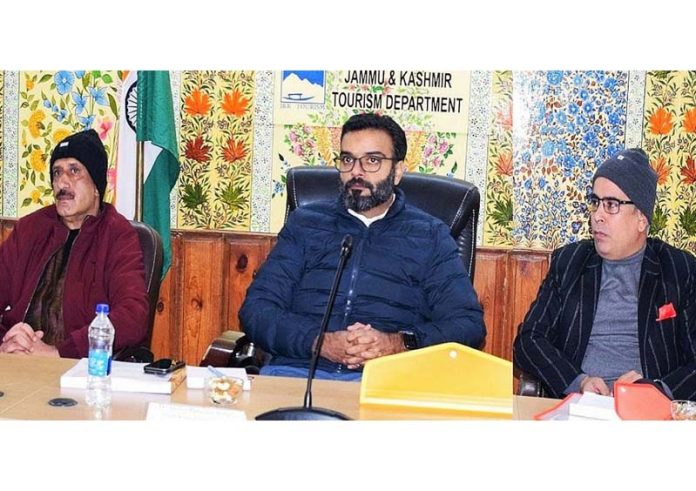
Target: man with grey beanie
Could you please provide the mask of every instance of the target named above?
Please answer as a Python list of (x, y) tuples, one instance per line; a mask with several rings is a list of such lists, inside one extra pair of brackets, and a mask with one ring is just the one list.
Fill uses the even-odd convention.
[(0, 309), (3, 313), (0, 323), (0, 352), (39, 356), (86, 357), (88, 353), (88, 327), (95, 314), (96, 303), (107, 303), (110, 307), (110, 318), (115, 328), (114, 350), (138, 346), (147, 335), (148, 299), (145, 283), (143, 257), (137, 233), (127, 219), (118, 213), (112, 205), (103, 202), (107, 181), (107, 154), (97, 132), (91, 129), (65, 137), (53, 150), (50, 160), (50, 176), (55, 202), (20, 219), (9, 236), (0, 247)]
[(514, 345), (514, 363), (523, 372), (539, 379), (549, 396), (559, 398), (573, 392), (592, 392), (604, 395), (612, 395), (614, 381), (652, 383), (669, 397), (696, 400), (696, 257), (648, 235), (656, 198), (657, 177), (642, 149), (626, 149), (603, 163), (596, 170), (588, 203), (593, 240), (583, 240), (557, 249), (552, 255), (549, 271), (517, 334)]

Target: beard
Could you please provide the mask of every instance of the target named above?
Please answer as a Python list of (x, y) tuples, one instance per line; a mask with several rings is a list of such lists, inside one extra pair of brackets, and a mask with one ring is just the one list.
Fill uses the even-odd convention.
[[(394, 193), (395, 166), (393, 166), (388, 176), (383, 180), (373, 184), (360, 178), (354, 178), (341, 185), (340, 189), (342, 200), (346, 208), (358, 212), (365, 212), (388, 201)], [(361, 196), (361, 190), (351, 190), (350, 187), (356, 184), (360, 184), (370, 191), (370, 194), (366, 196)]]

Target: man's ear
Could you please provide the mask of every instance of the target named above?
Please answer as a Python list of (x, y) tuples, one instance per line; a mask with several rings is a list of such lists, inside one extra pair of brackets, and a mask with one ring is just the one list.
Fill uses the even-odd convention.
[(642, 212), (638, 211), (638, 216), (637, 218), (639, 223), (638, 224), (639, 230), (642, 234), (642, 232), (647, 232), (649, 229), (650, 224), (647, 218)]
[(395, 163), (395, 173), (394, 184), (397, 185), (399, 184), (402, 178), (405, 169), (405, 165), (403, 160), (402, 160)]

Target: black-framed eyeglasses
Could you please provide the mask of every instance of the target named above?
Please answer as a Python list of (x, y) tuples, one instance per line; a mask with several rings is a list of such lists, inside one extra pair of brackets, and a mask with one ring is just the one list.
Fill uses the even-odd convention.
[(591, 213), (593, 213), (597, 211), (599, 207), (600, 201), (603, 205), (604, 211), (609, 214), (615, 214), (619, 213), (621, 205), (634, 204), (634, 202), (627, 200), (620, 200), (616, 198), (610, 197), (601, 198), (593, 193), (588, 196), (588, 208)]
[(379, 171), (383, 161), (396, 161), (399, 159), (385, 157), (381, 155), (373, 154), (367, 154), (360, 157), (356, 157), (349, 154), (342, 154), (334, 159), (335, 165), (339, 172), (349, 172), (353, 170), (356, 162), (359, 162), (365, 172), (371, 173)]

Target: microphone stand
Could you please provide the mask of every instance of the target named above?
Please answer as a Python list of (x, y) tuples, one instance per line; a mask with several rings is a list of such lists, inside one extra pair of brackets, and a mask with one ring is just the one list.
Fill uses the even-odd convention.
[(327, 305), (311, 360), (304, 400), (304, 405), (300, 407), (281, 408), (263, 413), (257, 416), (255, 420), (349, 420), (350, 418), (336, 411), (322, 408), (316, 408), (312, 406), (312, 396), (311, 389), (325, 335), (338, 288), (341, 275), (352, 248), (352, 235), (347, 235), (342, 239), (340, 258), (331, 289)]

